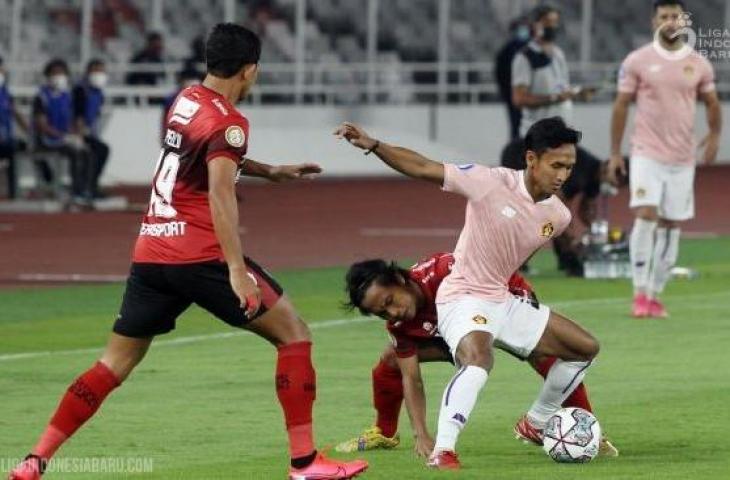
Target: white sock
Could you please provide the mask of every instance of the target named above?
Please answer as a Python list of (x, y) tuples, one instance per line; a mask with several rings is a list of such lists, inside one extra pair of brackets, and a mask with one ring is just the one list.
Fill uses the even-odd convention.
[(665, 286), (671, 275), (671, 270), (675, 265), (678, 255), (680, 236), (680, 228), (674, 228), (668, 229), (661, 227), (656, 229), (656, 239), (653, 250), (653, 262), (649, 279), (648, 289), (651, 296), (655, 296), (663, 291)]
[(437, 434), (434, 451), (454, 450), (459, 434), (464, 427), (476, 403), (478, 395), (487, 382), (488, 374), (486, 370), (480, 367), (470, 365), (460, 369), (448, 383), (443, 395), (439, 414)]
[(657, 222), (636, 218), (630, 236), (630, 258), (632, 269), (633, 284), (635, 293), (645, 292), (647, 288), (649, 276), (651, 260), (655, 240), (654, 236), (657, 225)]
[(583, 380), (587, 369), (591, 362), (581, 361), (565, 361), (558, 359), (553, 365), (549, 371), (539, 395), (531, 407), (527, 414), (531, 424), (538, 428), (543, 428), (551, 416), (560, 409), (564, 401)]

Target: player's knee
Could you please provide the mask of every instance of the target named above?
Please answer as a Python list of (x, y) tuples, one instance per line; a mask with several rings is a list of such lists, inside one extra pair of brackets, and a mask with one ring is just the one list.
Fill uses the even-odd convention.
[(294, 323), (290, 332), (289, 337), (284, 343), (305, 342), (311, 341), (311, 332), (308, 326), (305, 322), (298, 318), (296, 322)]
[(457, 349), (457, 359), (460, 365), (465, 366), (477, 366), (489, 371), (493, 364), (493, 358), (491, 344), (491, 340), (492, 336), (488, 333), (484, 332), (472, 332), (462, 339)]
[(398, 366), (395, 351), (392, 345), (388, 345), (384, 350), (380, 358), (380, 362), (394, 369), (399, 367)]
[(596, 338), (589, 335), (585, 342), (584, 349), (583, 347), (584, 352), (583, 353), (587, 360), (593, 360), (598, 354), (600, 350), (600, 344)]
[(635, 217), (643, 220), (655, 222), (659, 220), (657, 208), (655, 207), (648, 206), (644, 207), (639, 207), (635, 209)]

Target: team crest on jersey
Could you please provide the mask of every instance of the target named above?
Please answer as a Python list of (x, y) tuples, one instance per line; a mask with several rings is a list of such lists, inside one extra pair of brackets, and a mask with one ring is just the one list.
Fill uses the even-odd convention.
[(472, 318), (473, 322), (479, 325), (484, 325), (488, 323), (488, 319), (485, 317), (481, 315), (477, 315)]
[(548, 222), (542, 226), (541, 231), (540, 233), (542, 237), (549, 238), (553, 235), (554, 231), (554, 227), (552, 223), (553, 222)]
[(641, 188), (637, 188), (635, 192), (636, 197), (640, 199), (645, 197), (646, 195), (646, 191), (645, 189), (640, 187)]
[(426, 332), (431, 333), (432, 333), (435, 328), (436, 328), (434, 324), (430, 322), (423, 322), (422, 327)]
[(472, 169), (474, 166), (473, 162), (468, 164), (464, 164), (458, 165), (458, 168), (463, 171), (466, 171)]
[(683, 71), (684, 75), (689, 78), (692, 78), (694, 74), (694, 70), (693, 66), (689, 65), (685, 65), (687, 66), (684, 66)]
[(234, 125), (227, 128), (225, 132), (225, 138), (228, 144), (235, 148), (239, 148), (243, 146), (245, 142), (245, 135), (242, 128), (238, 125)]

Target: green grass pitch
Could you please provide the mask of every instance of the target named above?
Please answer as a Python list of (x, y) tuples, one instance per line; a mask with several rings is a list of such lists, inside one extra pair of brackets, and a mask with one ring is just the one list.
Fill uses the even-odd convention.
[[(680, 264), (696, 267), (701, 275), (695, 280), (673, 280), (664, 296), (672, 317), (667, 320), (635, 320), (628, 317), (630, 289), (629, 281), (590, 281), (562, 278), (554, 271), (551, 255), (543, 251), (533, 263), (542, 273), (531, 279), (543, 301), (589, 328), (601, 340), (602, 352), (588, 374), (587, 382), (597, 417), (622, 454), (616, 459), (599, 458), (588, 465), (556, 465), (539, 449), (518, 443), (510, 432), (515, 421), (527, 409), (540, 386), (540, 379), (525, 365), (500, 352), (486, 388), (458, 445), (464, 468), (460, 473), (428, 471), (412, 453), (410, 429), (405, 411), (401, 416), (402, 444), (394, 451), (364, 453), (371, 466), (362, 479), (426, 479), (433, 478), (488, 479), (667, 479), (730, 478), (730, 445), (728, 441), (730, 390), (730, 238), (682, 241)], [(95, 418), (59, 452), (59, 457), (146, 457), (153, 460), (153, 472), (135, 475), (116, 473), (48, 474), (46, 478), (260, 479), (285, 478), (287, 455), (283, 422), (273, 387), (274, 351), (267, 343), (250, 335), (222, 335), (233, 331), (198, 309), (191, 309), (179, 320), (177, 331), (161, 339), (123, 387), (112, 394)], [(118, 308), (123, 285), (0, 290), (0, 457), (6, 470), (11, 459), (23, 456), (35, 441), (68, 383), (97, 358)], [(343, 268), (279, 272), (277, 276), (313, 328), (319, 395), (315, 410), (316, 434), (320, 447), (331, 446), (372, 424), (370, 371), (387, 339), (378, 320), (363, 320), (341, 311)], [(431, 427), (435, 424), (439, 397), (453, 370), (450, 364), (424, 365)]]

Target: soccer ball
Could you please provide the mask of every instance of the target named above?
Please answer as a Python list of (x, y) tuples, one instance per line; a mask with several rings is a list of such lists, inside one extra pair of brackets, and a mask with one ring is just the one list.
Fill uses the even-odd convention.
[(555, 413), (548, 421), (544, 430), (543, 449), (554, 461), (562, 463), (585, 463), (593, 459), (598, 453), (601, 436), (601, 428), (595, 416), (586, 410), (578, 408), (564, 408)]

